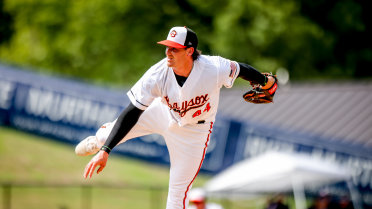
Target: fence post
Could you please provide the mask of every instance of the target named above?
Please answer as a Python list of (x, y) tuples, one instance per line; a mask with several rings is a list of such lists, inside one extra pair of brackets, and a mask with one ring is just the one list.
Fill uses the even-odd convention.
[(11, 209), (11, 185), (9, 184), (4, 184), (3, 187), (3, 195), (4, 209)]

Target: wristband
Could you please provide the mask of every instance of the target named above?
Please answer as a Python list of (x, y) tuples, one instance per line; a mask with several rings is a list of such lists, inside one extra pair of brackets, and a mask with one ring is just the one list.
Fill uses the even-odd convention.
[(109, 155), (111, 151), (111, 150), (112, 149), (107, 146), (104, 145), (99, 149), (102, 150), (108, 153)]
[(265, 79), (264, 84), (261, 86), (265, 86), (266, 85), (268, 81), (268, 77), (265, 75), (264, 74)]

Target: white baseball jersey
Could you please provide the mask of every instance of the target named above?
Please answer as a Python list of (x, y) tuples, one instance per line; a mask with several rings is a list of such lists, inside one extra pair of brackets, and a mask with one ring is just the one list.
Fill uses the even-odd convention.
[[(150, 68), (143, 76), (130, 90), (127, 94), (133, 104), (140, 109), (145, 110), (135, 125), (121, 141), (121, 143), (134, 138), (150, 134), (159, 134), (163, 136), (169, 152), (170, 162), (170, 173), (169, 188), (167, 202), (167, 209), (186, 209), (188, 205), (188, 194), (197, 175), (202, 165), (209, 142), (218, 106), (220, 89), (223, 85), (228, 88), (232, 87), (235, 80), (239, 73), (239, 66), (237, 63), (218, 56), (207, 56), (201, 55), (194, 63), (193, 68), (186, 81), (181, 88), (178, 83), (172, 68), (168, 67), (166, 59), (162, 60)], [(107, 139), (116, 121), (103, 125), (97, 132), (96, 136), (100, 144), (103, 145)]]
[(127, 94), (133, 104), (139, 109), (144, 110), (151, 104), (154, 99), (160, 97), (163, 104), (167, 105), (171, 112), (172, 121), (180, 126), (188, 124), (196, 124), (202, 122), (214, 122), (218, 107), (220, 88), (223, 86), (230, 88), (233, 84), (239, 73), (239, 66), (236, 62), (217, 56), (211, 56), (201, 55), (198, 59), (194, 61), (194, 66), (186, 81), (181, 88), (178, 84), (172, 68), (167, 66), (166, 58), (162, 60), (150, 68), (136, 84), (131, 89)]

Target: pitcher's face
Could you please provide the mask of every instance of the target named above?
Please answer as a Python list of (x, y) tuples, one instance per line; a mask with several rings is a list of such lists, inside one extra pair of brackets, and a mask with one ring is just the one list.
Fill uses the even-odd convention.
[(183, 48), (181, 48), (167, 47), (166, 49), (167, 63), (168, 67), (176, 67), (182, 65), (186, 62), (187, 56), (187, 49)]

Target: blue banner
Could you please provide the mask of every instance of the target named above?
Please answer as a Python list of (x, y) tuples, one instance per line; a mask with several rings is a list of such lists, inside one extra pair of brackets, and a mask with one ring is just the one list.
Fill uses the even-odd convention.
[[(87, 136), (94, 135), (98, 128), (103, 124), (115, 119), (129, 102), (129, 100), (126, 95), (126, 90), (117, 90), (93, 86), (76, 81), (40, 75), (27, 71), (23, 71), (12, 67), (0, 65), (0, 124), (12, 126), (18, 129), (38, 134), (69, 143), (75, 145)], [(115, 153), (138, 158), (157, 163), (164, 164), (169, 164), (169, 156), (167, 148), (163, 139), (160, 135), (150, 135), (130, 140), (114, 149)], [(221, 119), (214, 126), (213, 132), (203, 165), (202, 171), (213, 173), (220, 171), (224, 166), (225, 147), (228, 136), (230, 121)]]

